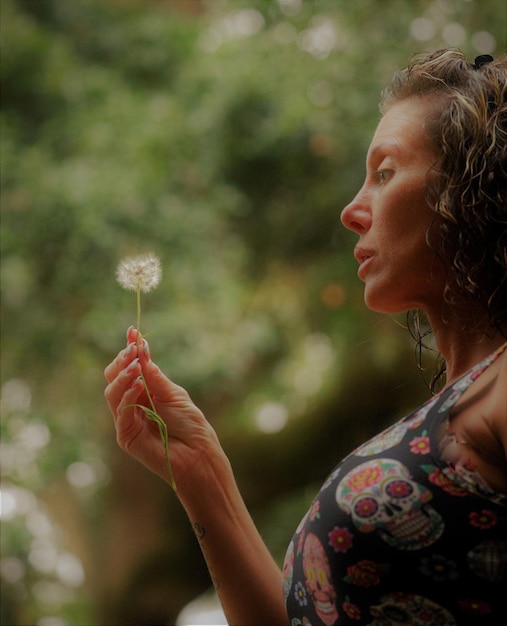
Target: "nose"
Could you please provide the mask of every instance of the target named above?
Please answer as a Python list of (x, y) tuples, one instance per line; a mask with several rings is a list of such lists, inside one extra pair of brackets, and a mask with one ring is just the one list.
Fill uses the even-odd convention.
[(371, 225), (371, 211), (363, 190), (360, 190), (353, 200), (343, 209), (340, 216), (342, 224), (348, 229), (358, 234), (363, 234), (368, 231)]

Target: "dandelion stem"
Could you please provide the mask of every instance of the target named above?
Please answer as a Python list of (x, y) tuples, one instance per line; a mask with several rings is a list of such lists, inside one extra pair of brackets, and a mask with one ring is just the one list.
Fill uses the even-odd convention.
[[(143, 410), (147, 418), (157, 423), (160, 435), (164, 448), (167, 465), (170, 484), (174, 491), (177, 490), (170, 461), (168, 446), (168, 435), (167, 426), (163, 420), (158, 414), (152, 397), (143, 373), (141, 371), (141, 377), (146, 394), (151, 407), (150, 408), (140, 404), (133, 405)], [(136, 290), (137, 298), (137, 330), (136, 347), (139, 347), (140, 338), (141, 336), (140, 324), (141, 316), (141, 289), (138, 285)]]
[(139, 343), (140, 333), (140, 329), (141, 307), (141, 290), (140, 285), (138, 285), (136, 290), (137, 298), (137, 325), (136, 327), (138, 332), (137, 335), (136, 343), (136, 347), (138, 347)]

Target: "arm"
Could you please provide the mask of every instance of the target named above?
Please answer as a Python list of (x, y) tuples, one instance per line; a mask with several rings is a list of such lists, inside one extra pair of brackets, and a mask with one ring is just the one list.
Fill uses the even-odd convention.
[(199, 542), (229, 623), (233, 625), (252, 625), (279, 626), (289, 623), (283, 600), (281, 572), (266, 548), (241, 498), (228, 462), (222, 452), (213, 450), (206, 453), (200, 465), (195, 471), (191, 481), (183, 481), (180, 488), (180, 499), (188, 514)]
[(289, 624), (283, 600), (281, 572), (269, 553), (252, 520), (240, 495), (228, 460), (220, 445), (216, 434), (199, 409), (193, 404), (186, 391), (168, 379), (150, 359), (146, 342), (142, 340), (137, 347), (135, 330), (128, 330), (128, 345), (104, 371), (108, 384), (104, 394), (113, 415), (120, 447), (166, 481), (168, 477), (163, 447), (157, 426), (146, 418), (142, 410), (131, 405), (136, 404), (149, 405), (140, 376), (142, 371), (158, 412), (168, 426), (171, 464), (177, 487), (177, 494), (189, 517), (201, 547), (229, 623), (235, 626), (252, 625), (279, 626)]

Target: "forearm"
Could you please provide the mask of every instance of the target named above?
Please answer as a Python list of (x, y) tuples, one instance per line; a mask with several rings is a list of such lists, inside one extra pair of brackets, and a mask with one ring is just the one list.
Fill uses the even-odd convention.
[(281, 573), (261, 538), (248, 512), (239, 492), (227, 459), (221, 450), (209, 450), (188, 479), (181, 482), (178, 487), (179, 497), (188, 514), (201, 547), (230, 626), (284, 626), (289, 624), (283, 598)]
[(283, 599), (281, 573), (264, 544), (241, 498), (229, 463), (218, 441), (216, 434), (184, 389), (169, 380), (151, 360), (146, 342), (138, 345), (137, 334), (129, 329), (128, 336), (129, 345), (106, 367), (105, 374), (108, 384), (105, 394), (115, 422), (118, 444), (127, 452), (155, 473), (170, 482), (164, 447), (158, 430), (147, 417), (143, 407), (150, 407), (146, 392), (148, 388), (158, 415), (166, 422), (169, 432), (168, 448), (178, 495), (189, 516), (203, 551), (230, 625), (237, 626), (287, 626), (288, 622)]

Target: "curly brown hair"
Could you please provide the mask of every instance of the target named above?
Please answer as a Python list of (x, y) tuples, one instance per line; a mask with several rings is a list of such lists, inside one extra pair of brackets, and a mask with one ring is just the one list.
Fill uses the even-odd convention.
[(477, 330), (476, 325), (483, 322), (485, 312), (491, 325), (505, 336), (507, 332), (507, 54), (495, 58), (479, 56), (475, 63), (468, 62), (460, 50), (452, 48), (413, 57), (406, 68), (396, 72), (391, 83), (383, 92), (380, 107), (382, 114), (397, 101), (412, 97), (434, 97), (436, 102), (435, 111), (425, 128), (439, 156), (427, 179), (427, 199), (438, 217), (431, 232), (427, 234), (428, 242), (444, 260), (448, 268), (448, 275), (445, 299), (463, 318), (463, 330)]

